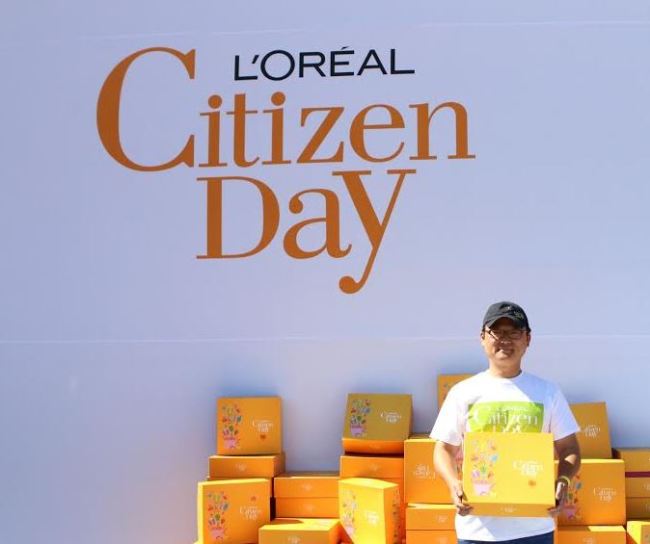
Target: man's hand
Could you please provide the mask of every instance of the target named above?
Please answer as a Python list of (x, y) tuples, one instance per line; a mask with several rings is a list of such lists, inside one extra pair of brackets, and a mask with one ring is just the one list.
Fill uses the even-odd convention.
[(461, 481), (457, 480), (451, 485), (451, 495), (452, 501), (457, 510), (457, 513), (462, 516), (469, 514), (473, 508), (470, 504), (468, 504), (463, 490)]
[(566, 479), (563, 478), (556, 481), (555, 502), (555, 507), (548, 508), (549, 514), (554, 517), (560, 514), (564, 505), (566, 501), (569, 487), (568, 483)]

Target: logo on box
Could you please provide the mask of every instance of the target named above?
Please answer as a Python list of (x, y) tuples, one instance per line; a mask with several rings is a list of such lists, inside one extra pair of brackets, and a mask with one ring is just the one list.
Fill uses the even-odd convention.
[(395, 424), (399, 422), (402, 418), (402, 415), (398, 412), (393, 411), (389, 412), (383, 412), (379, 415), (385, 421), (390, 424)]
[(422, 464), (418, 464), (415, 468), (413, 472), (414, 477), (421, 479), (428, 479), (430, 478), (435, 479), (435, 473), (431, 469), (429, 465)]
[(436, 519), (436, 521), (438, 524), (442, 524), (447, 523), (447, 522), (449, 518), (447, 515), (438, 515)]
[(310, 491), (313, 489), (313, 485), (308, 483), (303, 483), (301, 487), (304, 491)]
[(247, 520), (257, 520), (261, 514), (261, 510), (258, 506), (254, 505), (250, 505), (246, 506), (240, 506), (240, 514)]
[(598, 426), (594, 424), (588, 424), (584, 429), (584, 434), (589, 438), (595, 438), (600, 434), (601, 428)]
[(513, 468), (518, 471), (524, 476), (536, 478), (539, 473), (543, 471), (543, 465), (536, 461), (523, 461), (520, 460), (513, 462)]
[(378, 525), (380, 517), (378, 513), (374, 511), (366, 510), (364, 513), (366, 519), (369, 524), (374, 526)]
[(298, 536), (289, 536), (287, 539), (288, 544), (299, 544), (301, 541), (300, 537)]
[(247, 469), (247, 465), (244, 463), (237, 463), (235, 466), (236, 469), (240, 472), (245, 472)]
[(584, 537), (582, 541), (583, 541), (584, 544), (595, 544), (596, 542), (596, 540), (592, 537)]
[(616, 490), (614, 488), (602, 487), (596, 487), (593, 492), (602, 502), (611, 502), (617, 494)]

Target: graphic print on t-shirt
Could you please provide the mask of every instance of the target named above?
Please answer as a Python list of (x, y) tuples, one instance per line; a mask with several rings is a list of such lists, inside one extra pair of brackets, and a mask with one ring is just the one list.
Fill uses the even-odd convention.
[(544, 418), (544, 407), (543, 403), (520, 401), (501, 401), (499, 402), (481, 402), (469, 406), (468, 417), (469, 432), (541, 432)]

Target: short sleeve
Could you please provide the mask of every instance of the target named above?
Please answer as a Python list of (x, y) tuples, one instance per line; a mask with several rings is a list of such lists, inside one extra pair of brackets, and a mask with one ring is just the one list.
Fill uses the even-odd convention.
[(441, 408), (430, 435), (434, 440), (457, 446), (461, 446), (463, 434), (462, 420), (456, 386), (453, 386), (450, 390)]
[(558, 387), (554, 387), (553, 399), (551, 407), (550, 428), (554, 440), (558, 440), (575, 433), (579, 432), (580, 428), (572, 412), (566, 399)]

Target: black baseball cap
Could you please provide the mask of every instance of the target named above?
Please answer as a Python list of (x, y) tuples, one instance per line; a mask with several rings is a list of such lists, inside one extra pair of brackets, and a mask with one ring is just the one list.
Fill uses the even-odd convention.
[(507, 318), (514, 322), (517, 327), (522, 329), (531, 330), (526, 314), (520, 306), (512, 302), (506, 301), (500, 301), (489, 306), (483, 319), (483, 328), (487, 327), (491, 327), (494, 322), (501, 318)]

